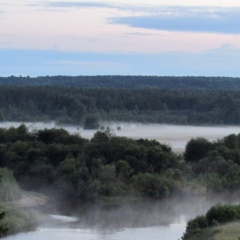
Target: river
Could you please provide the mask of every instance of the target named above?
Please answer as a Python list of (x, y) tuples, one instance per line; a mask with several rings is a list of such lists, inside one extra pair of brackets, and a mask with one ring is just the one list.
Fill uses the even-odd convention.
[(63, 221), (59, 226), (51, 227), (39, 227), (36, 231), (25, 233), (21, 233), (16, 235), (3, 238), (3, 240), (135, 240), (133, 239), (142, 240), (155, 240), (159, 239), (164, 240), (176, 240), (181, 238), (185, 229), (185, 224), (172, 224), (168, 226), (160, 226), (146, 227), (134, 228), (112, 229), (99, 229), (88, 227), (84, 227), (80, 226), (76, 227), (67, 221), (65, 222)]
[(209, 208), (217, 203), (225, 203), (225, 200), (218, 197), (210, 198), (196, 196), (194, 197), (182, 199), (176, 198), (159, 202), (149, 202), (108, 209), (100, 207), (93, 207), (88, 210), (86, 214), (79, 214), (75, 213), (77, 217), (71, 217), (60, 215), (47, 215), (39, 226), (35, 231), (25, 233), (21, 233), (1, 239), (6, 240), (135, 240), (180, 240), (186, 230), (186, 221), (206, 212)]

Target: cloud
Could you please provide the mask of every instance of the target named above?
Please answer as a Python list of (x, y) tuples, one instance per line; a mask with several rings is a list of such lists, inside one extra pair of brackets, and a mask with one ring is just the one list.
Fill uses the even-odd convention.
[(49, 1), (45, 2), (39, 4), (42, 6), (46, 6), (56, 8), (103, 8), (116, 9), (129, 12), (136, 13), (148, 11), (156, 8), (150, 4), (146, 5), (136, 4), (131, 4), (131, 2), (127, 3), (121, 3), (120, 1), (113, 3), (107, 2), (101, 1), (103, 2), (96, 2), (92, 1), (82, 2), (78, 2), (70, 1), (66, 2), (62, 1), (58, 2), (54, 1)]
[(125, 35), (129, 36), (158, 36), (163, 34), (148, 33), (138, 32), (129, 32), (124, 35), (127, 36)]
[(52, 7), (60, 7), (67, 8), (71, 7), (86, 8), (116, 8), (116, 6), (112, 4), (103, 3), (97, 2), (47, 2), (46, 5)]
[[(230, 7), (202, 7), (174, 6), (148, 5), (124, 4), (101, 2), (52, 2), (50, 1), (43, 3), (44, 5), (53, 8), (108, 8), (121, 10), (125, 12), (124, 16), (120, 16), (111, 18), (108, 18), (108, 23), (129, 25), (131, 27), (140, 28), (171, 31), (198, 32), (218, 33), (229, 34), (240, 34), (240, 27), (239, 23), (240, 9), (239, 7), (232, 8)], [(126, 12), (128, 12), (128, 16), (126, 16)]]
[(227, 34), (240, 34), (240, 26), (238, 22), (240, 14), (240, 8), (224, 8), (188, 7), (162, 7), (154, 9), (150, 8), (145, 11), (142, 15), (137, 16), (119, 17), (109, 19), (109, 23), (120, 24), (124, 24), (133, 27), (151, 29), (173, 31), (198, 32), (220, 33)]

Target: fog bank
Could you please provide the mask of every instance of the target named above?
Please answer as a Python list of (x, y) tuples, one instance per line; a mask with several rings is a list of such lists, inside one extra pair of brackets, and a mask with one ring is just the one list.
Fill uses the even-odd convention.
[[(170, 145), (175, 152), (183, 152), (185, 148), (186, 144), (191, 138), (202, 137), (207, 139), (211, 141), (214, 140), (220, 139), (230, 134), (240, 134), (240, 126), (193, 126), (179, 125), (157, 124), (128, 123), (124, 122), (104, 122), (101, 124), (105, 129), (108, 127), (113, 130), (116, 136), (122, 136), (131, 138), (136, 139), (143, 138), (150, 139), (154, 139), (162, 143)], [(84, 129), (80, 126), (74, 125), (57, 124), (54, 122), (29, 122), (25, 123), (24, 124), (28, 127), (30, 131), (48, 128), (63, 128), (71, 133), (76, 133), (80, 134), (83, 138), (92, 138), (94, 134), (97, 130), (88, 130)], [(22, 122), (0, 122), (0, 127), (7, 128), (12, 127), (18, 127)]]

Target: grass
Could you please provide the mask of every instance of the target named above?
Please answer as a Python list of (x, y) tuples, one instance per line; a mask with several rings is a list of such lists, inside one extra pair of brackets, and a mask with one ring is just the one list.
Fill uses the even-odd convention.
[(37, 226), (38, 222), (38, 216), (35, 212), (31, 211), (31, 207), (42, 205), (46, 203), (47, 199), (44, 195), (36, 193), (22, 191), (19, 187), (11, 171), (5, 168), (0, 168), (0, 237), (6, 236), (12, 234), (19, 232), (28, 231), (33, 229)]
[(198, 237), (197, 237), (193, 239), (200, 240), (238, 240), (240, 236), (240, 223), (239, 221), (237, 222), (232, 222), (220, 225), (213, 227), (208, 228), (201, 233)]
[(232, 222), (219, 226), (215, 227), (217, 231), (217, 232), (213, 237), (214, 240), (238, 240), (240, 236), (240, 222)]
[(4, 202), (17, 200), (21, 198), (21, 191), (13, 175), (12, 171), (6, 168), (0, 168), (0, 201), (4, 201)]
[(17, 209), (12, 207), (7, 204), (2, 203), (1, 202), (0, 207), (1, 212), (5, 212), (6, 214), (4, 218), (0, 220), (0, 229), (6, 229), (6, 231), (2, 232), (0, 230), (0, 237), (1, 237), (15, 233), (20, 232), (31, 230), (35, 228), (37, 224), (37, 216), (34, 212), (27, 210), (21, 209)]

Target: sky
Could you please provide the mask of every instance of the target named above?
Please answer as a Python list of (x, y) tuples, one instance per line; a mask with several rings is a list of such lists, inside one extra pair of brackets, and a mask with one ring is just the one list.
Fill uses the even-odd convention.
[(94, 1), (80, 0), (0, 0), (0, 76), (28, 76), (65, 75), (147, 75), (170, 76), (217, 76), (240, 77), (240, 0), (213, 0), (209, 1), (185, 0), (137, 0), (133, 1), (119, 0)]

